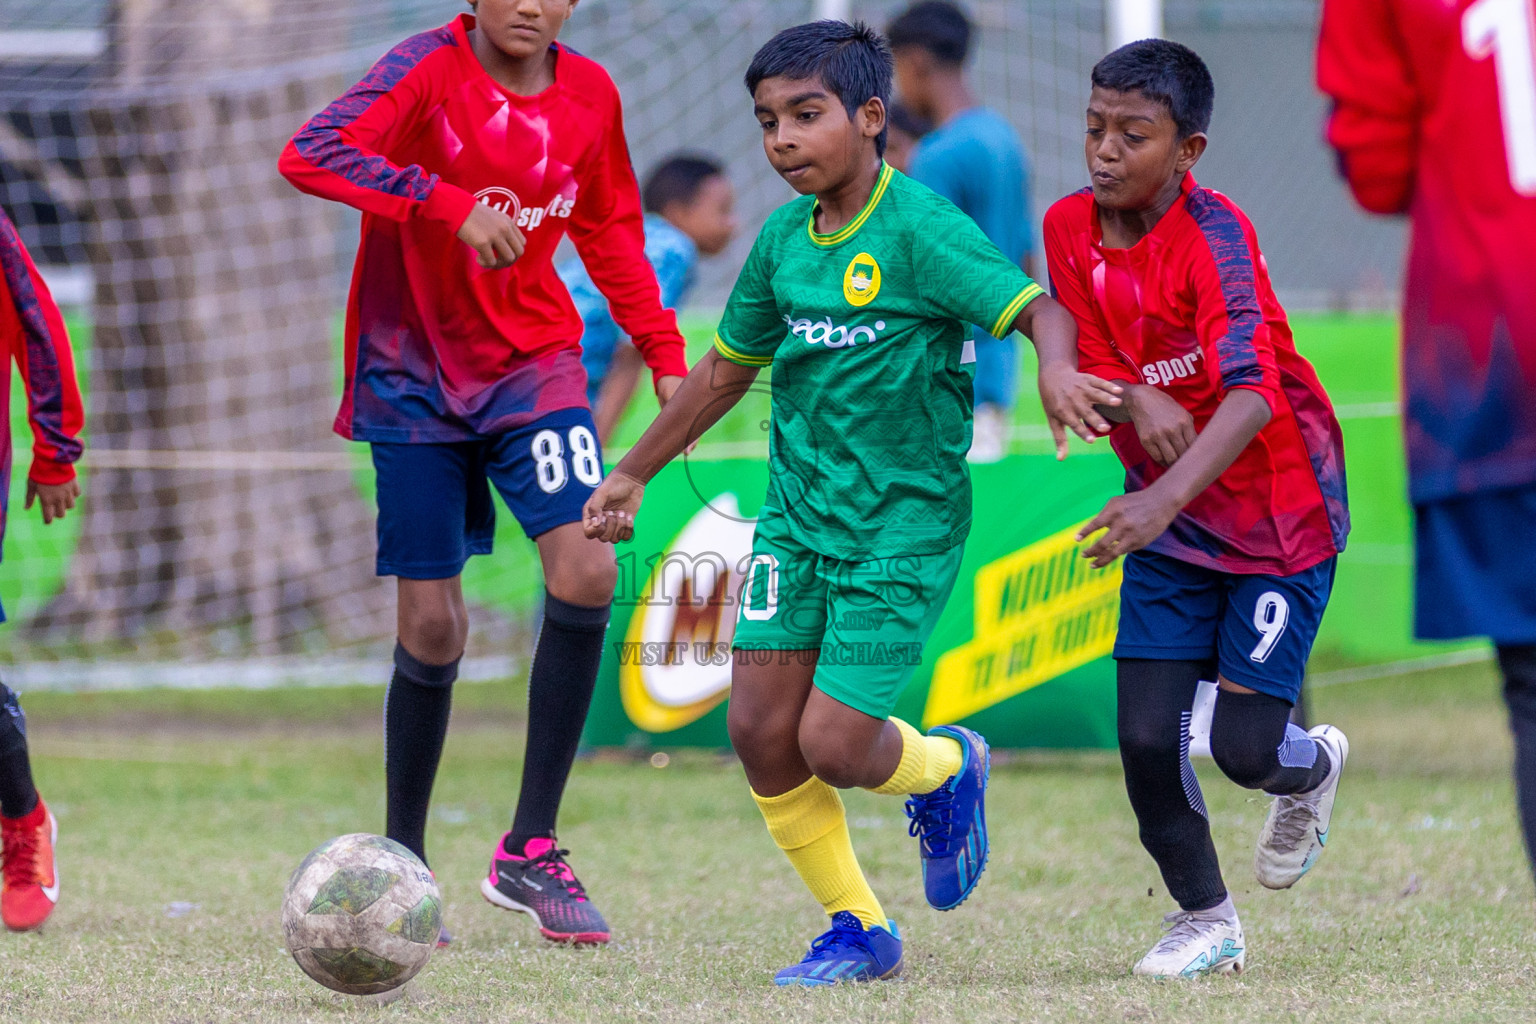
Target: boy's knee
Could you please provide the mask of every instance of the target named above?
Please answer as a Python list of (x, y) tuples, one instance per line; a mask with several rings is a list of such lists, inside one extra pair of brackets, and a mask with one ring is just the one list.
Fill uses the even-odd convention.
[(1213, 760), (1226, 777), (1238, 785), (1250, 789), (1264, 789), (1272, 780), (1279, 768), (1277, 749), (1260, 749), (1249, 743), (1236, 742), (1220, 733), (1213, 731), (1211, 738), (1211, 751)]
[(1119, 728), (1118, 741), (1123, 762), (1139, 765), (1155, 765), (1162, 762), (1176, 761), (1180, 758), (1182, 750), (1182, 738), (1176, 730), (1151, 728), (1147, 725), (1132, 725), (1122, 722)]
[(808, 735), (803, 731), (800, 740), (801, 754), (814, 775), (834, 788), (852, 788), (862, 785), (867, 771), (869, 751), (861, 748), (844, 736), (819, 732)]
[(426, 664), (439, 665), (451, 662), (462, 656), (467, 638), (468, 626), (467, 619), (462, 610), (445, 601), (440, 605), (414, 607), (408, 615), (403, 615), (400, 624), (400, 639), (402, 644), (413, 657)]
[(606, 549), (588, 554), (583, 557), (564, 560), (555, 574), (545, 582), (550, 593), (569, 603), (586, 607), (596, 607), (609, 604), (614, 597), (618, 576), (617, 566), (611, 551)]
[(797, 723), (792, 716), (759, 708), (755, 709), (745, 702), (732, 701), (727, 707), (727, 731), (734, 750), (744, 762), (772, 755), (774, 751), (792, 749), (796, 741)]

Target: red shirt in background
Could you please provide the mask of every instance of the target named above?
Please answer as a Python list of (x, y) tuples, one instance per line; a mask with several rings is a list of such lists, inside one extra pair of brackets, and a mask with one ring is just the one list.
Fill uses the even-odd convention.
[[(1079, 369), (1106, 379), (1157, 386), (1191, 412), (1196, 430), (1203, 430), (1223, 397), (1236, 387), (1261, 394), (1273, 416), (1223, 474), (1181, 511), (1166, 532), (1147, 548), (1189, 563), (1229, 573), (1292, 575), (1343, 551), (1349, 527), (1341, 433), (1330, 402), (1310, 364), (1297, 353), (1285, 315), (1274, 294), (1251, 222), (1226, 195), (1199, 187), (1187, 174), (1179, 197), (1149, 234), (1131, 248), (1105, 248), (1091, 188), (1054, 203), (1044, 219), (1046, 250), (1053, 294), (1074, 315), (1079, 331)], [(1109, 441), (1125, 465), (1127, 492), (1145, 488), (1167, 471), (1144, 450), (1131, 423), (1114, 426)]]
[[(674, 312), (662, 308), (655, 275), (645, 257), (641, 203), (625, 140), (618, 91), (600, 65), (556, 44), (555, 83), (534, 97), (511, 94), (485, 72), (468, 43), (474, 17), (463, 14), (444, 27), (406, 40), (385, 55), (361, 81), (304, 126), (282, 153), (279, 169), (298, 189), (359, 208), (364, 214), (347, 315), (345, 392), (335, 428), (347, 438), (392, 442), (452, 442), (503, 433), (555, 410), (585, 405), (586, 377), (579, 358), (582, 321), (552, 264), (557, 245), (567, 232), (618, 321), (658, 377), (688, 373)], [(526, 251), (510, 269), (486, 271), (455, 234), (477, 200), (505, 210), (526, 235)]]
[(1536, 58), (1536, 4), (1531, 0), (1325, 0), (1318, 55), (1318, 85), (1335, 101), (1327, 132), (1356, 200), (1373, 213), (1411, 213), (1412, 232), (1403, 317), (1404, 423), (1412, 499), (1421, 503), (1477, 491), (1536, 484)]
[[(40, 484), (62, 485), (76, 478), (74, 464), (82, 454), (81, 434), (84, 416), (70, 344), (60, 312), (9, 217), (0, 210), (0, 339), (18, 367), (24, 383), (33, 438), (33, 454), (29, 477)], [(0, 386), (0, 426), (6, 433), (0, 449), (0, 510), (7, 510), (13, 453), (9, 430), (10, 372), (5, 371)], [(0, 535), (8, 517), (0, 518)]]

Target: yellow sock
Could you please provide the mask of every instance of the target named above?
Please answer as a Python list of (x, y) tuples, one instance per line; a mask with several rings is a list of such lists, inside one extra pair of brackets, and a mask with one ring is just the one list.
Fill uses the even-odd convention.
[(844, 910), (854, 913), (866, 927), (886, 927), (886, 918), (857, 861), (852, 846), (843, 805), (836, 790), (814, 776), (800, 786), (780, 796), (768, 797), (752, 794), (767, 823), (769, 833), (788, 858), (807, 887), (829, 916)]
[(948, 736), (924, 736), (908, 723), (892, 717), (890, 721), (900, 730), (904, 741), (901, 760), (894, 774), (885, 782), (871, 791), (886, 795), (931, 793), (959, 771), (963, 763), (963, 751), (958, 741)]

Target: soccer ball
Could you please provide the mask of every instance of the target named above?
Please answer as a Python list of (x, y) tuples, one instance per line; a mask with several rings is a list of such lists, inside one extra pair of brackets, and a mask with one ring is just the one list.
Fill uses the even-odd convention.
[(441, 897), (433, 876), (421, 860), (400, 844), (377, 835), (359, 833), (340, 836), (317, 847), (302, 860), (288, 883), (283, 906), (283, 924), (287, 949), (308, 976), (337, 992), (358, 995), (385, 993), (404, 984), (424, 967), (437, 945), (441, 923)]

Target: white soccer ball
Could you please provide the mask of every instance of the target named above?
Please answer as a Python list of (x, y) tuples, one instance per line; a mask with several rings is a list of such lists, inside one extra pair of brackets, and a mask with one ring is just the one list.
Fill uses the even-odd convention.
[(283, 921), (286, 946), (306, 975), (337, 992), (360, 995), (384, 993), (403, 985), (425, 966), (435, 949), (441, 926), (441, 896), (431, 873), (419, 858), (396, 842), (377, 835), (358, 833), (333, 838), (308, 854), (293, 873), (284, 898)]

